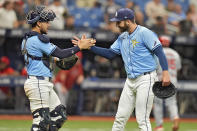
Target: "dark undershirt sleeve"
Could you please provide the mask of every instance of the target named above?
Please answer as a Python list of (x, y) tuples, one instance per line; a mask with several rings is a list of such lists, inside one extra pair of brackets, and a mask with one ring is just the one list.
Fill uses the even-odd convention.
[(166, 70), (168, 70), (168, 65), (166, 57), (163, 51), (163, 50), (162, 46), (159, 46), (153, 50), (153, 52), (159, 59), (159, 61), (163, 71)]
[(110, 49), (100, 47), (94, 46), (92, 46), (90, 50), (96, 54), (104, 57), (108, 59), (111, 59), (118, 55), (119, 54), (117, 54)]
[(76, 47), (73, 47), (65, 49), (61, 49), (58, 47), (56, 47), (56, 48), (52, 53), (51, 55), (55, 57), (57, 57), (61, 59), (64, 58), (71, 56), (76, 53), (80, 51), (80, 48), (78, 46), (74, 46)]

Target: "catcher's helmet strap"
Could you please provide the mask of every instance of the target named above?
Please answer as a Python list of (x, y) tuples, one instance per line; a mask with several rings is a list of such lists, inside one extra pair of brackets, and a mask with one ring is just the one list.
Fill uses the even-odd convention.
[(29, 24), (33, 24), (37, 22), (40, 18), (40, 16), (37, 16), (33, 19), (27, 20), (28, 25)]

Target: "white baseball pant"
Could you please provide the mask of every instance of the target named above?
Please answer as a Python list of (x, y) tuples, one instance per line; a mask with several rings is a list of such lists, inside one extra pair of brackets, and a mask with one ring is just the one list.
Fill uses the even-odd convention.
[(161, 99), (157, 97), (155, 97), (154, 102), (154, 109), (153, 111), (156, 123), (156, 126), (159, 126), (163, 124), (163, 103), (165, 100), (165, 108), (166, 106), (169, 113), (171, 121), (172, 120), (177, 119), (179, 118), (178, 111), (177, 103), (176, 99), (176, 95), (172, 95), (174, 96), (168, 98), (164, 100)]
[[(54, 90), (53, 89), (53, 83), (49, 81), (45, 80), (39, 80), (35, 77), (33, 77), (31, 78), (26, 80), (24, 87), (25, 93), (28, 98), (30, 102), (30, 106), (31, 112), (33, 112), (37, 109), (42, 108), (49, 108), (50, 111), (54, 110), (57, 106), (61, 104), (59, 99)], [(38, 124), (40, 121), (40, 117), (36, 119), (33, 119), (33, 124)]]
[(112, 129), (112, 131), (123, 131), (125, 127), (126, 123), (130, 117), (135, 107), (136, 118), (140, 131), (152, 131), (152, 130), (149, 118), (153, 103), (154, 95), (152, 91), (152, 87), (155, 81), (158, 80), (157, 76), (156, 71), (154, 71), (150, 73), (145, 75), (144, 74), (134, 79), (131, 79), (127, 78), (122, 92), (120, 97), (117, 114), (116, 114), (114, 123)]

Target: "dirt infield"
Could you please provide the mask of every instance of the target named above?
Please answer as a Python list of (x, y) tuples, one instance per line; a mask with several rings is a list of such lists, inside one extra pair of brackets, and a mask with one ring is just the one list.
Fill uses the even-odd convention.
[[(68, 116), (68, 120), (73, 121), (113, 121), (114, 119), (114, 117), (106, 117), (100, 116), (102, 117), (96, 116)], [(32, 120), (32, 116), (30, 115), (0, 115), (0, 120)], [(181, 118), (181, 121), (184, 122), (192, 122), (197, 123), (197, 119), (191, 119), (185, 118)], [(129, 121), (135, 121), (135, 118), (130, 118)], [(164, 121), (170, 121), (167, 117)], [(154, 119), (151, 119), (151, 121), (154, 121)]]

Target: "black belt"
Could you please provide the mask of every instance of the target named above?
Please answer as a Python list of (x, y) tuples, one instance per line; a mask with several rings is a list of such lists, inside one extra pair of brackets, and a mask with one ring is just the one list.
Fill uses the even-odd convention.
[(150, 72), (144, 72), (146, 73), (142, 73), (145, 75), (152, 73)]
[(53, 79), (51, 77), (47, 77), (39, 76), (29, 76), (28, 74), (28, 78), (30, 78), (28, 79), (35, 78), (39, 80), (44, 80), (51, 81)]

